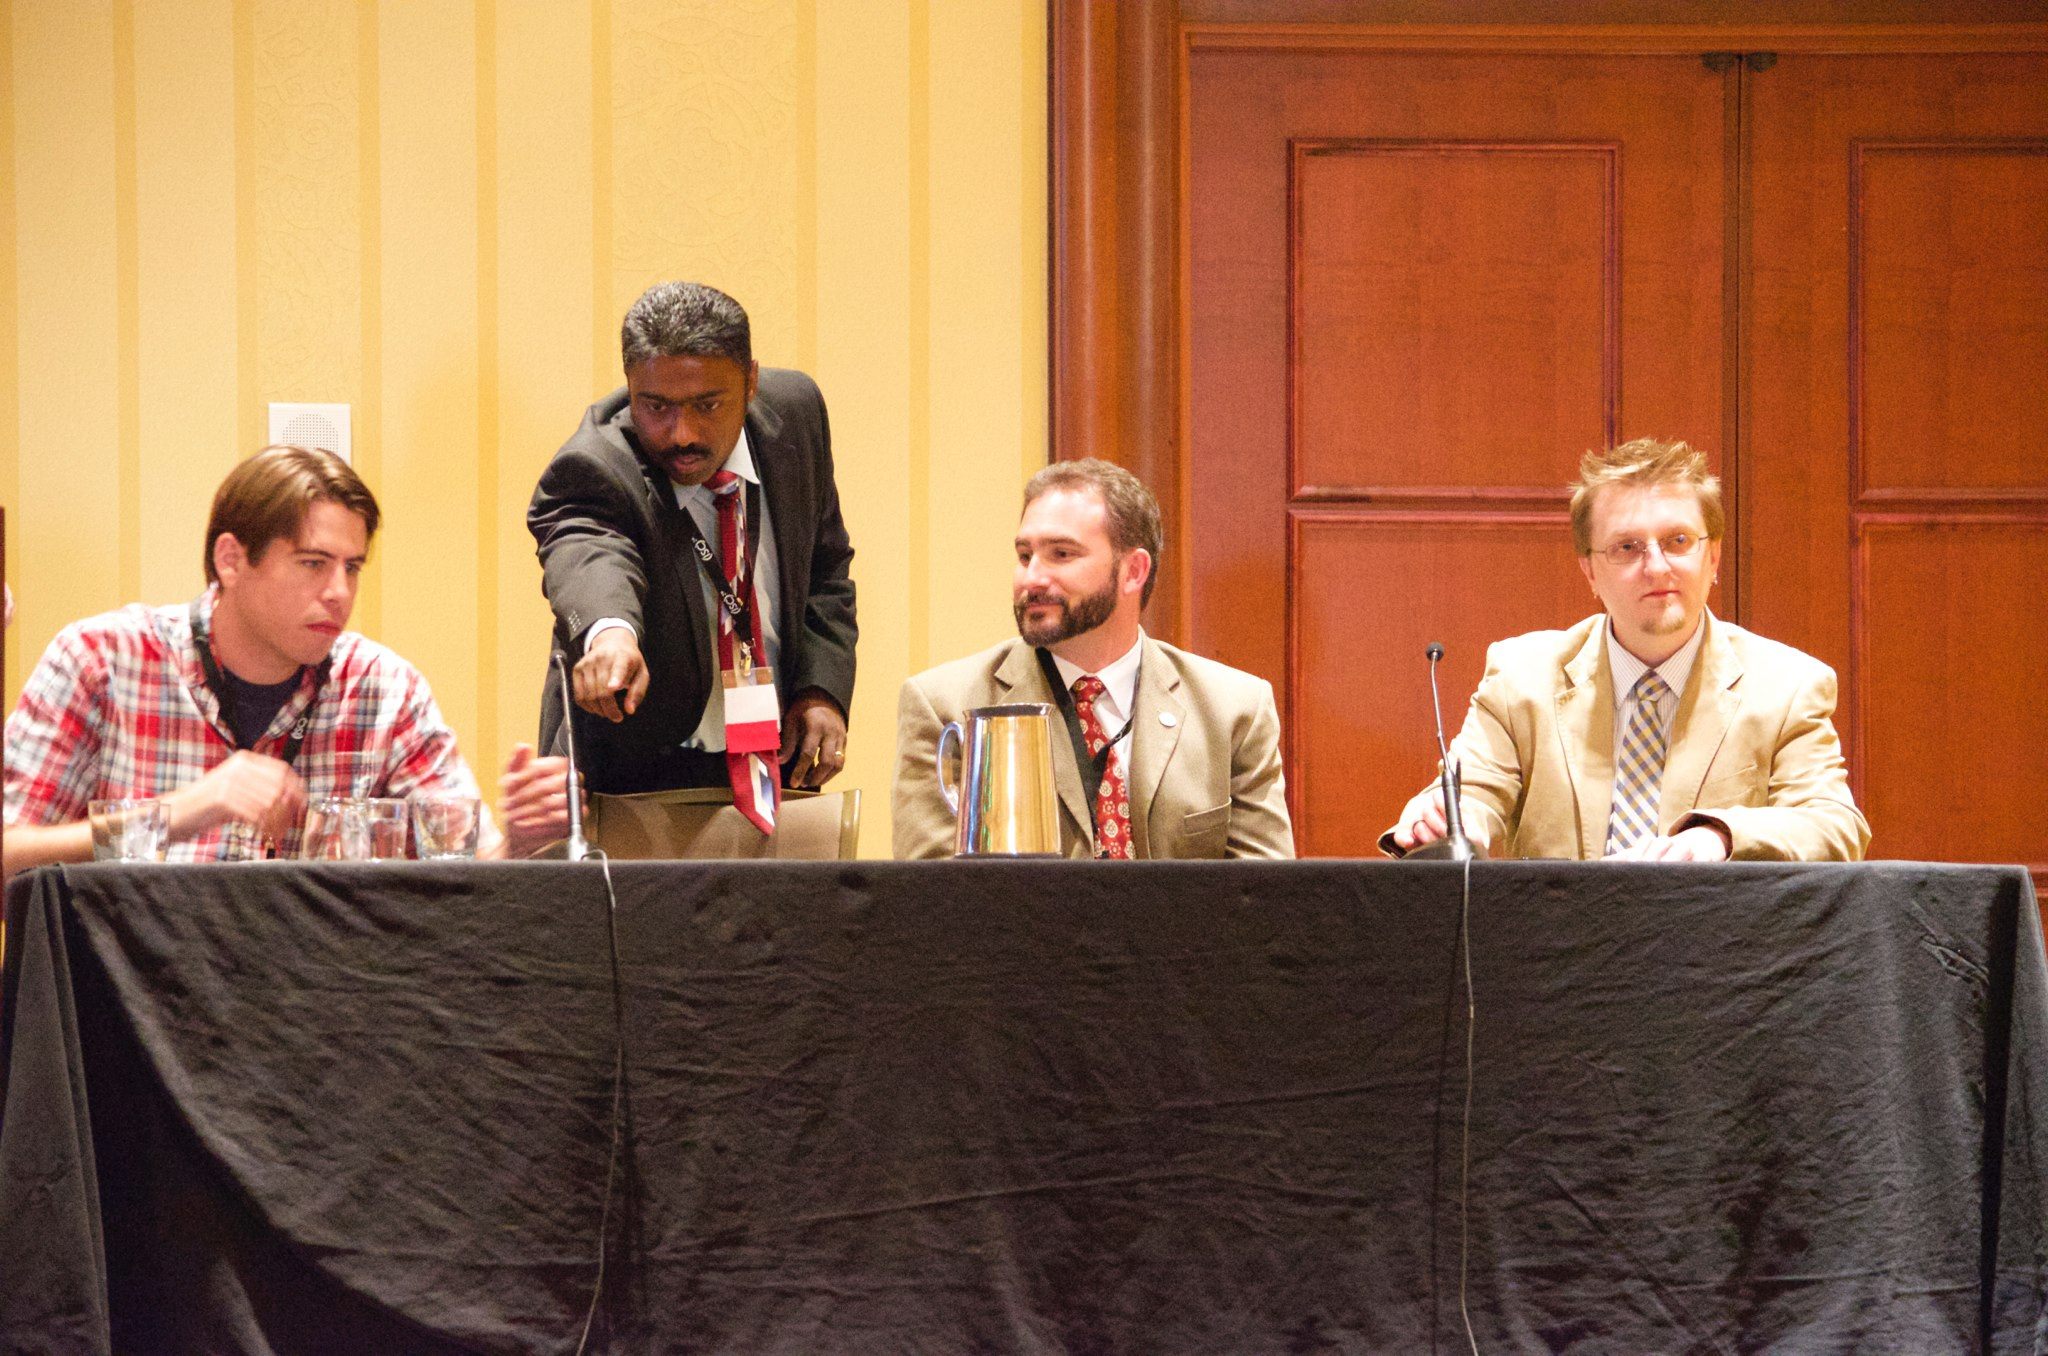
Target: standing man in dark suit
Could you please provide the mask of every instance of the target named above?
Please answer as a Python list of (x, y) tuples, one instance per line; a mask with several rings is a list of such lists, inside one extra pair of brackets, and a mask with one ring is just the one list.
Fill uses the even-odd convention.
[[(752, 356), (748, 316), (734, 299), (699, 283), (663, 283), (636, 300), (621, 328), (625, 387), (595, 404), (543, 473), (528, 513), (555, 619), (555, 643), (573, 660), (574, 703), (602, 720), (579, 722), (579, 756), (592, 790), (617, 793), (732, 784), (744, 811), (754, 790), (768, 803), (764, 830), (772, 826), (776, 762), (788, 786), (820, 787), (843, 767), (857, 634), (850, 548), (836, 492), (826, 409), (816, 384), (800, 372), (759, 368)], [(556, 683), (543, 696), (541, 748), (557, 749), (563, 715)]]

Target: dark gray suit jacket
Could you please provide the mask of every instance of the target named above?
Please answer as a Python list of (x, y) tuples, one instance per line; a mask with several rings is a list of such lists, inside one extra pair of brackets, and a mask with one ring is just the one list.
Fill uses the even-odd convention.
[[(545, 469), (527, 513), (544, 573), (543, 588), (555, 614), (555, 644), (575, 663), (589, 625), (604, 617), (620, 617), (636, 627), (651, 679), (641, 709), (620, 724), (585, 716), (576, 721), (579, 758), (591, 790), (611, 793), (665, 789), (660, 758), (695, 732), (716, 678), (712, 634), (684, 516), (666, 476), (639, 453), (623, 387), (589, 408), (580, 427)], [(746, 417), (747, 437), (763, 484), (779, 560), (781, 653), (777, 684), (785, 711), (801, 689), (820, 689), (848, 711), (854, 686), (856, 627), (851, 545), (840, 515), (824, 401), (815, 383), (801, 372), (764, 368)], [(539, 748), (559, 753), (563, 704), (552, 678), (544, 689)]]

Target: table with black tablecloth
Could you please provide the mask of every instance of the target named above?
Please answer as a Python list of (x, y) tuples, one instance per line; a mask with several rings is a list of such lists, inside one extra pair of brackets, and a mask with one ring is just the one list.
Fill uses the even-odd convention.
[(160, 1353), (572, 1352), (610, 1240), (590, 1350), (617, 1352), (1405, 1352), (1466, 1350), (1465, 1310), (1482, 1351), (2043, 1351), (2048, 1320), (2048, 996), (2034, 896), (2021, 870), (1881, 864), (1854, 867), (1484, 863), (1470, 873), (1471, 1079), (1457, 865), (1364, 863), (619, 864), (613, 867), (625, 1054), (621, 1153), (608, 1211), (616, 1030), (604, 876), (596, 864), (92, 866), (34, 872), (9, 891), (0, 1098), (0, 1351)]

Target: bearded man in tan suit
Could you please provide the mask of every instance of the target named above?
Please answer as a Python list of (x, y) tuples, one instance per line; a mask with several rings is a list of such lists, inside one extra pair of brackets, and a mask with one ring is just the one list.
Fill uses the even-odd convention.
[[(1496, 857), (1668, 860), (1858, 860), (1864, 855), (1870, 832), (1852, 797), (1833, 717), (1835, 673), (1818, 660), (1714, 617), (1705, 604), (1718, 572), (1724, 524), (1718, 481), (1689, 446), (1644, 439), (1585, 457), (1570, 509), (1579, 565), (1604, 611), (1564, 631), (1535, 632), (1495, 644), (1451, 756), (1462, 763), (1461, 808), (1467, 834)], [(1397, 855), (1444, 835), (1441, 797), (1433, 787), (1412, 799), (1379, 845)]]
[(1053, 756), (1064, 852), (1073, 857), (1150, 858), (1293, 857), (1294, 849), (1278, 745), (1279, 723), (1270, 683), (1152, 639), (1142, 632), (1139, 614), (1152, 592), (1162, 539), (1157, 501), (1135, 477), (1110, 463), (1092, 459), (1051, 465), (1030, 480), (1017, 537), (1012, 603), (1020, 638), (909, 678), (900, 693), (897, 766), (892, 803), (894, 853), (899, 858), (945, 857), (953, 850), (956, 822), (940, 791), (934, 765), (940, 728), (973, 708), (1024, 701), (1054, 706)]

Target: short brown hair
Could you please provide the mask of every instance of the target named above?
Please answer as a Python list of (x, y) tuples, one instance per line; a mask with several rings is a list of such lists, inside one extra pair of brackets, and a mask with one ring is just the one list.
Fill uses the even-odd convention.
[(1133, 549), (1147, 550), (1153, 566), (1144, 586), (1140, 604), (1148, 604), (1158, 577), (1163, 545), (1160, 511), (1155, 497), (1136, 476), (1118, 465), (1094, 457), (1070, 461), (1055, 462), (1035, 474), (1025, 487), (1023, 502), (1026, 507), (1050, 490), (1094, 489), (1100, 496), (1107, 511), (1107, 529), (1113, 550), (1119, 558)]
[(1576, 553), (1584, 558), (1592, 554), (1591, 515), (1596, 491), (1615, 484), (1633, 487), (1673, 485), (1692, 489), (1698, 499), (1708, 540), (1721, 540), (1726, 526), (1718, 478), (1708, 471), (1705, 455), (1682, 441), (1662, 441), (1642, 437), (1604, 451), (1589, 452), (1582, 458), (1578, 480), (1571, 486), (1570, 515)]
[(346, 461), (326, 450), (280, 444), (267, 447), (237, 465), (220, 485), (213, 500), (206, 532), (204, 567), (208, 583), (219, 582), (213, 558), (215, 543), (222, 534), (233, 534), (254, 562), (278, 538), (295, 539), (313, 502), (331, 500), (364, 519), (366, 538), (373, 538), (379, 526), (380, 510), (369, 489)]

